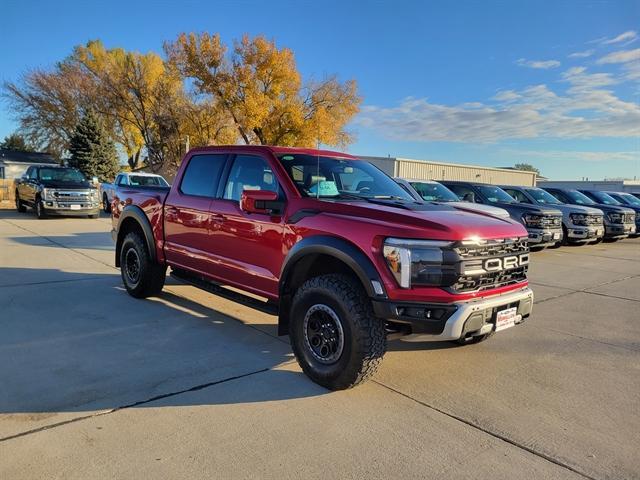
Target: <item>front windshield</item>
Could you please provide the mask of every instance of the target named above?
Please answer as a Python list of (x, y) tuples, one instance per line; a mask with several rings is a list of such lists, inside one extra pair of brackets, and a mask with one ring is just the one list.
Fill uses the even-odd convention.
[(584, 205), (593, 205), (596, 203), (585, 195), (580, 192), (576, 190), (570, 190), (565, 192), (565, 195), (570, 199), (573, 204)]
[(50, 181), (72, 183), (86, 182), (87, 181), (84, 175), (79, 170), (71, 168), (40, 168), (38, 176), (40, 180), (46, 181)]
[(168, 186), (167, 182), (161, 177), (151, 176), (134, 175), (130, 175), (129, 178), (130, 185), (135, 186)]
[(493, 186), (482, 185), (478, 185), (477, 188), (488, 201), (492, 203), (514, 203), (516, 202), (513, 197), (512, 197), (499, 187)]
[(597, 191), (593, 191), (595, 192), (591, 192), (591, 195), (597, 199), (599, 203), (607, 205), (621, 205), (621, 203), (616, 200), (612, 197), (606, 193)]
[(295, 184), (302, 196), (330, 199), (394, 199), (415, 202), (412, 197), (390, 177), (368, 162), (341, 158), (300, 154), (280, 154), (278, 158)]
[(640, 207), (640, 199), (630, 194), (620, 194), (620, 198), (621, 196), (627, 204)]
[(441, 202), (457, 202), (461, 200), (450, 190), (442, 184), (435, 182), (431, 183), (421, 182), (410, 182), (411, 186), (415, 189), (423, 200), (430, 202), (436, 201)]
[(530, 189), (526, 189), (527, 193), (539, 204), (547, 204), (558, 205), (563, 203), (557, 199), (553, 196), (544, 190), (537, 188)]

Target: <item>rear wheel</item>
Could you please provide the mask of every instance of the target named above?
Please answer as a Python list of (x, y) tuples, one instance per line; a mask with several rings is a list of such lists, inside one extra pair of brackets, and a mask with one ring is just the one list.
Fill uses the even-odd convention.
[(371, 303), (358, 281), (345, 275), (329, 274), (307, 280), (297, 291), (292, 301), (290, 330), (292, 349), (303, 371), (315, 382), (332, 390), (337, 390), (350, 388), (369, 379), (380, 365), (386, 349), (386, 334), (383, 321), (374, 316)]
[(109, 202), (108, 197), (106, 193), (103, 193), (103, 209), (105, 213), (110, 213), (111, 209), (110, 203)]
[(15, 198), (16, 208), (18, 212), (22, 213), (26, 212), (26, 208), (22, 202), (19, 198), (18, 191), (16, 191), (15, 194)]
[(155, 263), (148, 252), (146, 244), (138, 232), (130, 232), (125, 236), (120, 253), (120, 260), (121, 276), (127, 292), (132, 296), (138, 298), (145, 298), (159, 293), (163, 288), (166, 276), (166, 266)]

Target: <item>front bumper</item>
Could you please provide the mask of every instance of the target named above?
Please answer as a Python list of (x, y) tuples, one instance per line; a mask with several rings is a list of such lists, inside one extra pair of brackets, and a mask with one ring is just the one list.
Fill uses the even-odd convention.
[(605, 233), (605, 229), (603, 225), (597, 226), (571, 226), (567, 228), (567, 240), (572, 242), (576, 242), (594, 240), (598, 239), (603, 237)]
[(557, 243), (562, 241), (563, 237), (563, 233), (562, 228), (546, 229), (541, 229), (526, 227), (528, 232), (529, 241), (530, 245), (537, 246), (544, 246), (553, 245)]
[(99, 214), (100, 210), (100, 205), (98, 201), (90, 203), (69, 205), (61, 204), (54, 201), (44, 200), (44, 206), (45, 212), (49, 215), (82, 216)]
[(610, 224), (605, 226), (605, 238), (625, 238), (636, 233), (636, 225), (628, 223), (626, 224)]
[(480, 335), (494, 330), (497, 311), (507, 308), (516, 307), (520, 322), (531, 314), (533, 303), (533, 292), (528, 286), (515, 291), (490, 297), (478, 298), (468, 301), (449, 304), (425, 304), (398, 302), (383, 300), (373, 300), (374, 314), (379, 318), (399, 324), (408, 324), (411, 328), (411, 333), (402, 340), (415, 341), (447, 341), (456, 340), (469, 335)]

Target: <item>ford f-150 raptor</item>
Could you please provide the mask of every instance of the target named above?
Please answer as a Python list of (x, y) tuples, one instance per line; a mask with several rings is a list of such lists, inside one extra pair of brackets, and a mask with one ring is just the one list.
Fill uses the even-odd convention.
[(330, 389), (346, 389), (368, 379), (382, 361), (388, 337), (422, 341), (435, 340), (475, 343), (521, 322), (530, 315), (534, 299), (527, 280), (529, 250), (526, 230), (515, 221), (471, 213), (415, 200), (388, 176), (371, 164), (345, 154), (321, 150), (260, 146), (219, 146), (191, 150), (183, 160), (171, 189), (116, 188), (112, 209), (115, 261), (128, 294), (140, 298), (158, 294), (163, 287), (167, 266), (178, 277), (206, 290), (219, 291), (229, 286), (265, 298), (278, 316), (278, 334), (289, 335), (294, 353), (303, 371), (314, 381)]
[(562, 212), (552, 207), (535, 205), (528, 205), (519, 203), (498, 186), (493, 185), (469, 182), (442, 181), (441, 183), (453, 191), (461, 200), (475, 202), (499, 207), (508, 211), (513, 219), (523, 224), (527, 230), (531, 247), (540, 247), (553, 246), (561, 243), (563, 239), (562, 224)]

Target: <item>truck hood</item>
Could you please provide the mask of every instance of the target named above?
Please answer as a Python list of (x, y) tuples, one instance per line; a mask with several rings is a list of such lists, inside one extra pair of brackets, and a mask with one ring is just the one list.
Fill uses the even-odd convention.
[(600, 215), (603, 213), (600, 209), (578, 205), (568, 204), (562, 204), (558, 205), (553, 205), (553, 208), (561, 211), (564, 213), (573, 213), (589, 215)]
[(615, 206), (603, 204), (596, 204), (592, 206), (606, 213), (621, 213), (625, 214), (630, 213), (635, 213), (633, 209), (625, 206)]
[(524, 204), (522, 203), (504, 203), (500, 202), (492, 204), (492, 205), (503, 208), (513, 214), (513, 212), (528, 213), (532, 213), (540, 215), (553, 215), (558, 216), (563, 215), (561, 211), (554, 207)]
[(495, 207), (488, 205), (476, 203), (466, 202), (459, 201), (461, 202), (452, 202), (446, 203), (449, 205), (457, 209), (474, 213), (481, 213), (503, 218), (509, 218), (509, 212), (503, 208)]
[(83, 189), (96, 188), (89, 182), (65, 182), (49, 180), (39, 180), (43, 187), (47, 188), (70, 189)]
[(338, 203), (330, 201), (307, 200), (309, 206), (303, 206), (304, 209), (314, 210), (319, 213), (343, 216), (352, 221), (358, 219), (369, 222), (384, 223), (387, 228), (398, 228), (398, 235), (405, 234), (400, 230), (412, 231), (416, 229), (427, 230), (428, 234), (426, 238), (448, 240), (459, 240), (475, 237), (487, 239), (492, 238), (502, 238), (527, 237), (527, 232), (521, 224), (508, 218), (500, 218), (484, 214), (474, 213), (445, 205), (436, 205), (425, 203), (406, 203), (401, 206), (375, 204), (361, 201), (343, 201)]

